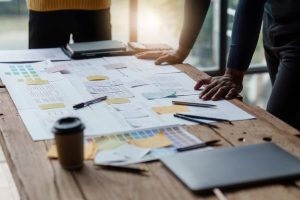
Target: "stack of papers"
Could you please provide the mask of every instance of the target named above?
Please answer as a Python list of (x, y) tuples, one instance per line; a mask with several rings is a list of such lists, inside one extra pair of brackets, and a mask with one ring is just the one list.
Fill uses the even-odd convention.
[[(204, 103), (216, 104), (215, 108), (207, 108), (172, 105), (173, 100), (181, 101), (202, 102), (198, 97), (201, 91), (194, 91), (195, 81), (171, 65), (156, 66), (153, 61), (137, 59), (131, 56), (105, 58), (71, 61), (55, 62), (47, 61), (36, 63), (10, 64), (0, 64), (0, 76), (7, 88), (33, 140), (46, 140), (54, 137), (50, 130), (57, 119), (67, 116), (79, 116), (86, 125), (85, 136), (101, 136), (181, 124), (196, 124), (177, 118), (172, 115), (177, 112), (219, 118), (224, 118), (232, 121), (250, 119), (255, 118), (229, 102), (224, 100)], [(91, 100), (101, 96), (108, 96), (107, 101), (100, 102), (81, 109), (75, 110), (71, 107), (75, 104)], [(58, 50), (50, 50), (55, 52), (54, 59), (63, 58)]]

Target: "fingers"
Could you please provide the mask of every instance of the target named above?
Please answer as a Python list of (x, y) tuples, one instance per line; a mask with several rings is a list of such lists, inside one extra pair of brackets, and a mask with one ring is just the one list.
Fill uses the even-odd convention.
[(207, 85), (204, 89), (200, 95), (200, 99), (201, 97), (203, 100), (203, 98), (210, 90), (218, 85), (218, 82), (217, 81), (213, 81), (213, 82)]
[(211, 82), (211, 78), (205, 78), (207, 79), (202, 79), (198, 81), (194, 87), (195, 90), (199, 90), (203, 85), (206, 85), (210, 83)]
[(212, 98), (218, 91), (221, 87), (221, 85), (219, 84), (215, 85), (217, 84), (211, 84), (207, 86), (211, 86), (207, 89), (206, 88), (208, 87), (205, 88), (206, 90), (204, 94), (202, 92), (201, 97), (204, 100), (208, 100), (212, 99)]
[(231, 99), (237, 96), (239, 93), (237, 90), (238, 89), (232, 88), (225, 97), (225, 99)]
[(180, 63), (183, 61), (181, 60), (175, 55), (169, 54), (165, 54), (165, 55), (158, 58), (155, 62), (156, 65), (159, 65), (163, 63), (174, 64)]
[(169, 55), (165, 55), (163, 56), (162, 56), (156, 59), (155, 64), (158, 65), (159, 65), (165, 62), (169, 63), (170, 61), (170, 56)]
[(217, 92), (215, 93), (211, 99), (214, 101), (222, 99), (226, 96), (227, 96), (229, 92), (231, 89), (231, 88), (227, 86), (222, 86), (224, 87), (219, 88)]

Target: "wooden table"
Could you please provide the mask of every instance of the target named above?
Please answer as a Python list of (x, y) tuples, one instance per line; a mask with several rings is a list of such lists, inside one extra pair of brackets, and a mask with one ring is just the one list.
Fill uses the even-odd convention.
[[(47, 157), (47, 151), (53, 141), (33, 142), (24, 125), (6, 89), (1, 87), (0, 92), (0, 113), (4, 113), (0, 118), (1, 135), (0, 140), (4, 153), (13, 175), (14, 180), (17, 186), (21, 199), (35, 199), (39, 200), (54, 199), (80, 200), (84, 199), (93, 200), (97, 199), (118, 200), (124, 199), (129, 200), (158, 200), (162, 199), (166, 200), (213, 199), (218, 199), (213, 193), (209, 194), (195, 194), (190, 191), (159, 162), (154, 162), (147, 164), (151, 172), (150, 176), (143, 176), (126, 172), (112, 171), (101, 169), (96, 169), (93, 165), (91, 161), (86, 162), (82, 171), (78, 172), (71, 172), (63, 170), (57, 160), (49, 160)], [(285, 123), (258, 107), (251, 107), (237, 100), (233, 100), (232, 102), (246, 111), (256, 116), (258, 119), (244, 121), (234, 122), (234, 126), (219, 123), (220, 129), (214, 130), (198, 125), (186, 127), (188, 131), (196, 135), (203, 140), (220, 139), (223, 146), (227, 147), (266, 142), (272, 141), (296, 156), (300, 158), (300, 133)], [(300, 181), (288, 181), (275, 184), (243, 188), (236, 190), (222, 191), (228, 199), (237, 199), (262, 200), (281, 199), (300, 200)], [(176, 67), (183, 71), (196, 80), (201, 76), (207, 76), (207, 75), (188, 65), (177, 65)]]

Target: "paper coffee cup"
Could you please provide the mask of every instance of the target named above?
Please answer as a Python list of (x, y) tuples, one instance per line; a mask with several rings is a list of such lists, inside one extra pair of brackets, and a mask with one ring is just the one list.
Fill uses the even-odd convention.
[(59, 161), (65, 169), (73, 170), (80, 169), (83, 165), (84, 153), (83, 134), (83, 130), (86, 128), (79, 118), (75, 117), (66, 117), (60, 119), (56, 121), (52, 130), (55, 136), (55, 140), (57, 148), (58, 155)]

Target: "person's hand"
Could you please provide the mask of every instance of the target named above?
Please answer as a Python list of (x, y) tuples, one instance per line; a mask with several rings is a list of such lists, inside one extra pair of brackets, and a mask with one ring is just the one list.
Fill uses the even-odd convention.
[(142, 59), (155, 59), (155, 64), (158, 65), (165, 63), (171, 64), (175, 64), (182, 63), (188, 55), (190, 51), (189, 49), (179, 48), (178, 50), (174, 51), (152, 51), (144, 52), (137, 54), (136, 55), (137, 58)]
[(199, 90), (203, 85), (204, 89), (200, 95), (200, 98), (204, 100), (219, 100), (223, 98), (227, 99), (231, 99), (237, 96), (242, 91), (243, 87), (242, 80), (243, 82), (243, 77), (245, 73), (244, 71), (235, 70), (231, 69), (227, 69), (225, 74), (223, 76), (209, 77), (204, 78), (199, 80), (195, 86), (195, 90)]

